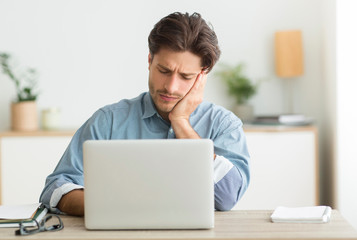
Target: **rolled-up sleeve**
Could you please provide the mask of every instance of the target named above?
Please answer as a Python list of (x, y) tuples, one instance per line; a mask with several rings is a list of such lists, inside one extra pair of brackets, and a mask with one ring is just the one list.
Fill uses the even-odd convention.
[(214, 141), (216, 158), (214, 162), (215, 202), (215, 207), (217, 210), (226, 211), (232, 209), (243, 195), (249, 184), (250, 177), (249, 166), (249, 162), (250, 158), (247, 146), (246, 139), (242, 126), (242, 122), (235, 116), (233, 114), (229, 114), (222, 120), (217, 133), (213, 140)]

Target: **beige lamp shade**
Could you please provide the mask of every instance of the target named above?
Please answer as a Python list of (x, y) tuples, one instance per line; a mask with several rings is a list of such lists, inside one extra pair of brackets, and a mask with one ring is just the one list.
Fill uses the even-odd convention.
[(275, 33), (275, 54), (276, 74), (280, 77), (286, 78), (299, 76), (303, 74), (303, 52), (302, 39), (302, 35), (301, 31), (281, 31)]

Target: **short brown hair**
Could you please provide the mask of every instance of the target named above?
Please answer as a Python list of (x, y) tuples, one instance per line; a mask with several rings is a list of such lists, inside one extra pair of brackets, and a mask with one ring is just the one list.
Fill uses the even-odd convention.
[(201, 57), (202, 67), (208, 72), (210, 71), (218, 60), (221, 52), (218, 45), (218, 40), (216, 35), (212, 28), (209, 26), (199, 13), (193, 13), (192, 15), (175, 12), (161, 19), (153, 28), (148, 38), (149, 50), (152, 57), (159, 52), (162, 47), (166, 47), (174, 51), (182, 52), (183, 51), (189, 51)]

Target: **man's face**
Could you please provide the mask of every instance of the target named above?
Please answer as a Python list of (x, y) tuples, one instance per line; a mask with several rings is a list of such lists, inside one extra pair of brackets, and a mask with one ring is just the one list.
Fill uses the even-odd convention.
[(187, 94), (193, 85), (198, 75), (202, 70), (200, 57), (188, 51), (182, 52), (177, 52), (164, 48), (162, 48), (158, 53), (153, 56), (149, 55), (149, 90), (155, 105), (158, 112), (164, 119), (168, 120), (168, 115), (179, 101)]

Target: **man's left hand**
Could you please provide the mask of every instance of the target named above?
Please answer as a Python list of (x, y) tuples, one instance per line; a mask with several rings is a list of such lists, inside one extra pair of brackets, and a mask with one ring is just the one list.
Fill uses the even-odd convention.
[(204, 90), (207, 79), (207, 74), (206, 74), (202, 71), (197, 77), (194, 84), (193, 85), (190, 90), (185, 96), (185, 97), (178, 102), (174, 108), (169, 114), (169, 119), (172, 123), (176, 121), (179, 121), (184, 120), (188, 121), (191, 114), (198, 106), (203, 100)]
[(169, 118), (172, 127), (175, 133), (177, 138), (200, 138), (200, 136), (196, 133), (192, 127), (189, 122), (189, 118), (191, 114), (198, 106), (203, 100), (204, 90), (207, 79), (207, 74), (202, 71), (197, 77), (193, 85), (190, 90), (185, 96), (184, 98), (180, 100), (174, 108), (169, 114)]

